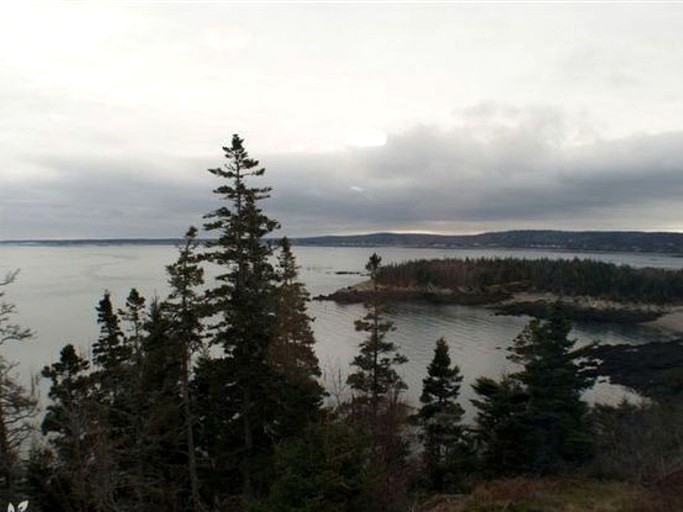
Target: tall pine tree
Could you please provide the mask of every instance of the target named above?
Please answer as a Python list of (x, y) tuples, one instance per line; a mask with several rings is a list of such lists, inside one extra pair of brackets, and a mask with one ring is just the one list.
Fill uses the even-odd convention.
[(363, 400), (369, 403), (371, 415), (376, 422), (381, 404), (388, 399), (397, 397), (399, 393), (407, 388), (406, 384), (396, 371), (395, 366), (406, 363), (408, 359), (399, 353), (395, 344), (386, 340), (386, 335), (394, 329), (393, 323), (384, 319), (385, 306), (378, 282), (378, 274), (382, 259), (374, 252), (365, 267), (369, 274), (371, 287), (364, 303), (366, 313), (363, 318), (355, 322), (355, 330), (367, 333), (367, 337), (360, 345), (360, 353), (353, 360), (351, 365), (357, 369), (349, 375), (347, 382), (354, 391), (358, 392)]
[(318, 417), (324, 391), (318, 380), (321, 373), (316, 355), (313, 349), (315, 340), (311, 325), (313, 318), (307, 314), (307, 305), (310, 296), (303, 283), (298, 280), (298, 268), (288, 238), (281, 240), (277, 270), (280, 281), (277, 290), (276, 324), (273, 338), (269, 347), (268, 360), (282, 381), (282, 386), (277, 387), (281, 397), (277, 402), (283, 406), (278, 419), (280, 435), (289, 436), (301, 433), (307, 424)]
[(199, 488), (194, 432), (195, 424), (195, 417), (190, 388), (190, 383), (192, 358), (202, 346), (203, 334), (203, 326), (201, 322), (204, 308), (204, 303), (197, 290), (204, 283), (203, 269), (200, 265), (200, 257), (197, 251), (197, 229), (191, 226), (185, 236), (176, 262), (166, 267), (171, 292), (164, 306), (169, 315), (171, 337), (178, 346), (180, 363), (180, 388), (182, 401), (183, 423), (187, 455), (187, 471), (191, 489), (192, 511), (197, 512), (203, 509)]
[(221, 271), (216, 277), (218, 285), (207, 292), (207, 298), (217, 321), (212, 328), (212, 342), (223, 347), (229, 372), (225, 386), (231, 396), (225, 398), (227, 406), (236, 408), (231, 417), (241, 425), (241, 433), (237, 439), (238, 445), (232, 456), (240, 459), (243, 493), (247, 497), (254, 494), (254, 475), (261, 465), (262, 456), (270, 452), (272, 443), (267, 429), (272, 420), (273, 409), (270, 405), (273, 384), (272, 371), (267, 359), (276, 324), (277, 275), (270, 261), (273, 249), (263, 238), (279, 227), (277, 222), (265, 215), (260, 207), (260, 202), (269, 197), (270, 187), (251, 187), (251, 180), (262, 176), (265, 171), (255, 159), (250, 158), (240, 137), (234, 134), (230, 146), (223, 148), (227, 162), (220, 168), (208, 169), (212, 174), (224, 181), (214, 191), (225, 204), (207, 215), (205, 229), (216, 233), (217, 239), (208, 243), (204, 259), (219, 266)]

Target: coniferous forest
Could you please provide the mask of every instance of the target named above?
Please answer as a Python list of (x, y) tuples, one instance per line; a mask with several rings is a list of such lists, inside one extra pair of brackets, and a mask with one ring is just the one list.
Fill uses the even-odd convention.
[[(107, 292), (95, 303), (99, 337), (93, 341), (89, 358), (68, 344), (41, 374), (50, 398), (45, 410), (38, 410), (36, 398), (13, 379), (13, 362), (0, 360), (0, 504), (30, 500), (30, 511), (106, 512), (112, 511), (364, 511), (567, 510), (567, 489), (578, 489), (574, 510), (681, 510), (681, 469), (683, 462), (683, 387), (673, 388), (669, 397), (644, 403), (589, 407), (581, 396), (593, 383), (593, 361), (574, 346), (568, 321), (557, 308), (544, 319), (533, 319), (507, 349), (517, 371), (495, 378), (481, 377), (474, 383), (476, 418), (466, 424), (461, 399), (462, 369), (444, 339), (423, 341), (435, 354), (425, 373), (419, 404), (406, 404), (400, 367), (408, 360), (391, 340), (392, 324), (387, 318), (381, 284), (388, 279), (424, 283), (443, 280), (436, 267), (415, 262), (412, 267), (383, 267), (380, 255), (372, 254), (366, 267), (371, 284), (355, 327), (363, 337), (343, 383), (350, 393), (331, 397), (323, 388), (307, 304), (310, 295), (299, 279), (296, 260), (287, 238), (274, 243), (279, 225), (262, 207), (271, 192), (259, 162), (250, 156), (237, 134), (224, 149), (224, 164), (211, 170), (220, 207), (205, 214), (203, 228), (211, 241), (199, 243), (197, 228), (190, 226), (166, 271), (170, 292), (167, 297), (143, 297), (133, 287), (124, 304), (115, 304)], [(514, 266), (493, 259), (476, 275), (466, 262), (443, 269), (471, 283), (490, 283), (500, 273), (509, 281), (529, 280), (557, 291), (596, 289), (616, 300), (644, 296), (655, 302), (681, 296), (681, 279), (621, 272), (613, 265), (543, 262)], [(0, 342), (17, 343), (31, 336), (30, 330), (13, 323), (14, 306), (2, 299), (15, 274), (0, 281)], [(571, 283), (558, 281), (556, 265), (567, 265), (576, 278)], [(216, 278), (205, 279), (207, 267)]]

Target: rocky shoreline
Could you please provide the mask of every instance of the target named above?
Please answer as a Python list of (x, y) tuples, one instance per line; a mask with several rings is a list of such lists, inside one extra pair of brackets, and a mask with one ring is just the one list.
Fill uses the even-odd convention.
[(557, 300), (551, 301), (543, 300), (535, 301), (515, 301), (493, 307), (496, 315), (510, 315), (515, 316), (526, 315), (538, 318), (547, 318), (553, 306), (559, 307), (565, 317), (570, 320), (619, 323), (639, 323), (655, 321), (666, 312), (659, 308), (624, 306), (620, 305), (613, 305), (594, 307), (568, 301)]
[(683, 339), (677, 339), (666, 342), (653, 342), (640, 345), (598, 345), (588, 348), (585, 354), (596, 361), (594, 368), (588, 372), (592, 377), (608, 376), (611, 383), (621, 385), (633, 390), (643, 396), (659, 401), (680, 401), (683, 397)]
[[(638, 303), (626, 303), (596, 299), (591, 297), (560, 297), (547, 293), (516, 292), (505, 288), (492, 286), (484, 290), (455, 290), (432, 287), (418, 288), (407, 288), (385, 287), (380, 288), (380, 292), (385, 302), (424, 302), (430, 304), (451, 304), (490, 307), (496, 315), (506, 315), (519, 316), (524, 315), (545, 318), (553, 305), (558, 305), (569, 320), (621, 323), (635, 323), (654, 322), (673, 311), (676, 307)], [(362, 303), (370, 292), (367, 281), (357, 285), (341, 289), (329, 294), (316, 296), (312, 300), (325, 301), (332, 301), (342, 304)]]

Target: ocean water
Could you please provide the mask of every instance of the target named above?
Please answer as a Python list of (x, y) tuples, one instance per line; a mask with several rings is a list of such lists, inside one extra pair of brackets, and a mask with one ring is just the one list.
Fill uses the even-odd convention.
[[(5, 357), (18, 363), (17, 370), (26, 384), (45, 365), (54, 362), (63, 346), (71, 342), (87, 355), (98, 334), (95, 307), (106, 289), (110, 291), (117, 307), (122, 307), (130, 288), (134, 287), (149, 299), (167, 295), (165, 267), (176, 259), (176, 249), (170, 246), (148, 245), (107, 245), (47, 246), (0, 245), (0, 274), (20, 268), (16, 282), (6, 288), (6, 300), (17, 305), (16, 322), (35, 331), (33, 340), (21, 343), (8, 342), (0, 348)], [(515, 368), (506, 359), (506, 349), (530, 319), (525, 317), (495, 316), (487, 308), (450, 305), (400, 304), (392, 307), (387, 315), (397, 329), (389, 335), (411, 361), (399, 369), (409, 386), (406, 396), (411, 403), (416, 404), (436, 339), (443, 336), (449, 344), (453, 361), (459, 365), (463, 374), (462, 399), (469, 413), (468, 400), (474, 396), (469, 384), (480, 375), (496, 377)], [(327, 293), (362, 280), (362, 276), (337, 272), (361, 272), (371, 252), (377, 252), (386, 263), (423, 258), (498, 256), (573, 258), (575, 254), (538, 251), (486, 250), (436, 250), (432, 249), (295, 247), (294, 251), (301, 269), (301, 278), (313, 296)], [(343, 382), (363, 336), (354, 330), (354, 320), (363, 316), (363, 307), (357, 304), (343, 305), (325, 301), (312, 301), (309, 308), (317, 341), (316, 350), (324, 372), (326, 385), (333, 392), (345, 393)], [(578, 323), (571, 334), (580, 344), (592, 342), (638, 344), (650, 341), (670, 339), (673, 334), (642, 326), (612, 324)], [(659, 255), (611, 254), (581, 254), (577, 256), (640, 266), (667, 268), (683, 268), (683, 259)], [(589, 400), (614, 402), (630, 393), (621, 387), (602, 383), (586, 394)]]

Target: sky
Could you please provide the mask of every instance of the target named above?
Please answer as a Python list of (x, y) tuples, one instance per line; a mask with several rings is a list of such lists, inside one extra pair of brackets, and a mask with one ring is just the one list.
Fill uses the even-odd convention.
[(16, 1), (4, 7), (0, 30), (0, 240), (58, 238), (178, 237), (219, 204), (211, 190), (220, 183), (206, 169), (224, 164), (222, 148), (235, 132), (245, 139), (247, 151), (268, 170), (254, 185), (274, 187), (263, 208), (283, 225), (280, 233), (292, 236), (398, 231), (461, 233), (523, 229), (683, 231), (683, 3), (300, 3), (236, 4), (224, 2), (85, 3)]

